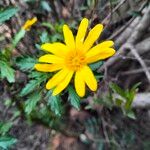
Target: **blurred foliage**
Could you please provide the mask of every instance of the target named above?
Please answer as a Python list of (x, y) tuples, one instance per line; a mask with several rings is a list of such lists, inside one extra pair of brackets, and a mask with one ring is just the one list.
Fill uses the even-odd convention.
[(8, 20), (18, 12), (18, 8), (15, 8), (11, 7), (13, 8), (8, 8), (0, 10), (0, 24)]
[[(120, 87), (115, 83), (110, 83), (110, 88), (108, 94), (101, 98), (95, 98), (94, 101), (95, 104), (99, 104), (104, 105), (104, 106), (109, 108), (110, 109), (114, 108), (112, 107), (117, 107), (121, 108), (122, 111), (124, 115), (130, 118), (135, 119), (135, 115), (132, 109), (132, 104), (135, 96), (138, 90), (138, 88), (140, 84), (140, 83), (135, 84), (131, 89), (127, 89), (125, 90)], [(87, 108), (92, 108), (91, 106), (87, 106)]]
[(7, 150), (11, 146), (17, 142), (18, 141), (14, 138), (8, 135), (9, 130), (12, 128), (12, 122), (5, 122), (7, 123), (0, 122), (0, 149), (5, 150)]

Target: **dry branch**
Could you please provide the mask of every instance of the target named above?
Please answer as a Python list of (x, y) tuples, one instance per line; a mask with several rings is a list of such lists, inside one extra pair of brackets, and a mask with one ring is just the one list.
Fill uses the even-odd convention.
[(129, 48), (130, 49), (132, 53), (139, 62), (141, 65), (146, 75), (149, 82), (150, 84), (150, 74), (149, 70), (148, 70), (146, 65), (142, 58), (140, 56), (137, 51), (134, 47), (134, 46), (130, 44), (126, 44), (126, 48)]
[(133, 108), (148, 108), (149, 110), (150, 106), (150, 93), (140, 93), (136, 95), (134, 99), (133, 104), (132, 103)]
[[(110, 68), (108, 67), (115, 65), (113, 64), (120, 60), (119, 56), (122, 55), (124, 56), (125, 55), (128, 53), (126, 46), (126, 45), (130, 44), (134, 44), (143, 36), (144, 32), (146, 32), (147, 31), (149, 26), (150, 26), (150, 5), (146, 10), (146, 11), (143, 17), (136, 27), (135, 26), (133, 31), (130, 30), (131, 34), (132, 33), (131, 35), (125, 44), (122, 45), (117, 52), (115, 56), (110, 58), (99, 70), (99, 72), (104, 71), (105, 68)], [(122, 41), (122, 43), (124, 42), (126, 41)]]

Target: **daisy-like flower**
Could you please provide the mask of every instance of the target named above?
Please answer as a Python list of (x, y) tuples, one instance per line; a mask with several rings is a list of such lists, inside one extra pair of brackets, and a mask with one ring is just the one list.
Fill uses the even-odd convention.
[(114, 41), (105, 41), (93, 47), (92, 47), (95, 42), (99, 37), (103, 29), (103, 25), (102, 24), (98, 24), (93, 28), (90, 31), (86, 38), (86, 33), (88, 26), (88, 19), (84, 18), (81, 22), (79, 26), (77, 34), (75, 38), (74, 37), (72, 32), (67, 25), (63, 25), (63, 30), (65, 42), (65, 44), (57, 42), (55, 43), (46, 43), (41, 46), (42, 49), (50, 53), (40, 57), (39, 59), (39, 63), (35, 65), (36, 70), (44, 72), (52, 72), (59, 71), (50, 79), (49, 79), (46, 85), (46, 89), (51, 90), (49, 89), (53, 89), (53, 96), (57, 95), (65, 89), (71, 81), (72, 78), (74, 78), (74, 84), (77, 94), (82, 98), (85, 94), (85, 88), (86, 84), (88, 86), (90, 90), (95, 91), (97, 90), (97, 82), (95, 77), (92, 71), (88, 65), (97, 61), (105, 59), (113, 55), (114, 55), (115, 51), (112, 47), (114, 43), (112, 42)]
[(29, 31), (32, 25), (36, 23), (37, 22), (37, 18), (35, 16), (34, 18), (27, 20), (23, 26), (22, 25), (22, 29), (27, 30), (25, 31)]

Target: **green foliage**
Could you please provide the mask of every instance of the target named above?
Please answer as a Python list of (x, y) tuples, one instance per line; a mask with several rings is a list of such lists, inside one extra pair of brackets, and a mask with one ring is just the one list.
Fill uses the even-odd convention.
[(15, 82), (15, 73), (14, 75), (15, 72), (11, 67), (9, 63), (6, 61), (0, 60), (0, 76), (3, 80), (5, 77), (8, 81), (8, 82), (12, 83)]
[(137, 87), (141, 84), (139, 83), (135, 84), (129, 91), (129, 89), (125, 90), (120, 88), (117, 84), (113, 83), (112, 84), (111, 82), (110, 87), (114, 93), (115, 94), (117, 94), (114, 97), (115, 106), (116, 105), (120, 107), (121, 107), (122, 111), (123, 111), (124, 115), (128, 116), (130, 118), (135, 119), (135, 116), (133, 111), (132, 110), (132, 103), (134, 99), (135, 95), (137, 91)]
[(42, 0), (40, 4), (41, 4), (42, 9), (48, 12), (51, 12), (51, 8), (48, 2), (46, 1), (44, 1)]
[(51, 109), (56, 115), (61, 116), (63, 108), (62, 107), (61, 100), (60, 96), (56, 95), (58, 96), (53, 96), (52, 97), (51, 92), (50, 90), (47, 94), (48, 101), (48, 105), (49, 105)]
[[(62, 26), (63, 28), (64, 21), (62, 20), (59, 21), (61, 22), (54, 24), (47, 22), (43, 22), (42, 25), (48, 28), (49, 28), (52, 33), (52, 34), (48, 36), (48, 35), (43, 36), (43, 32), (42, 35), (40, 36), (41, 42), (42, 43), (46, 43), (47, 41), (54, 42), (59, 41), (63, 41)], [(44, 40), (45, 39), (47, 40)]]
[(8, 20), (18, 12), (18, 8), (7, 8), (5, 9), (0, 11), (0, 24), (6, 21), (7, 20)]
[(18, 46), (17, 45), (20, 41), (25, 35), (26, 31), (23, 29), (20, 30), (20, 31), (16, 33), (14, 38), (12, 42), (14, 47)]
[(35, 90), (39, 88), (41, 87), (39, 87), (41, 83), (47, 80), (48, 76), (47, 74), (42, 73), (34, 71), (29, 75), (30, 80), (31, 79), (25, 86), (21, 91), (19, 95), (21, 96), (25, 96), (29, 94)]
[(69, 95), (68, 99), (73, 107), (74, 107), (78, 110), (80, 110), (80, 103), (81, 99), (80, 98), (77, 94), (72, 86), (68, 86), (68, 89)]
[(9, 131), (12, 126), (12, 122), (8, 122), (6, 123), (0, 122), (0, 135), (4, 135)]
[(95, 63), (93, 63), (89, 65), (92, 70), (94, 71), (100, 68), (104, 63), (103, 61), (99, 61)]
[(16, 139), (8, 136), (3, 136), (1, 137), (0, 138), (0, 148), (2, 148), (2, 150), (5, 149), (3, 150), (7, 150), (9, 148), (11, 148), (9, 147), (17, 142), (17, 140)]
[(25, 87), (24, 87), (20, 93), (20, 96), (24, 96), (34, 91), (34, 89), (40, 84), (36, 81), (38, 80), (30, 80), (29, 83), (27, 83)]
[(43, 34), (40, 35), (40, 39), (42, 43), (46, 43), (50, 41), (49, 40), (48, 33), (45, 31), (41, 33)]
[(18, 141), (16, 139), (9, 136), (8, 135), (9, 130), (11, 129), (13, 124), (11, 123), (13, 122), (4, 122), (6, 123), (0, 122), (0, 149), (4, 150), (2, 149), (6, 150), (7, 149), (12, 145), (14, 144)]
[(42, 96), (41, 97), (41, 92), (37, 91), (38, 92), (35, 92), (30, 95), (25, 103), (25, 111), (28, 115), (29, 114), (31, 113), (33, 109), (35, 109), (36, 106), (38, 102), (41, 98)]
[(16, 65), (21, 69), (19, 70), (25, 71), (32, 70), (33, 69), (35, 64), (37, 61), (33, 58), (29, 56), (23, 56), (21, 57), (17, 57), (16, 60)]

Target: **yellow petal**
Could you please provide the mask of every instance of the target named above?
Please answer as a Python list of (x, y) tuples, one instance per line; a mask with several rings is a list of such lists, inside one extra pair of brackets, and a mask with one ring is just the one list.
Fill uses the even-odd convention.
[(60, 65), (56, 64), (35, 64), (34, 68), (38, 71), (47, 72), (52, 72), (62, 69), (63, 66), (59, 64)]
[(64, 59), (54, 55), (49, 54), (45, 54), (47, 55), (44, 55), (39, 58), (39, 62), (52, 63), (58, 63), (56, 64), (64, 63)]
[(27, 20), (25, 23), (22, 27), (22, 29), (26, 30), (30, 30), (31, 26), (37, 22), (37, 18), (35, 16), (34, 18)]
[(105, 59), (109, 57), (110, 57), (115, 54), (115, 50), (112, 48), (103, 48), (105, 49), (101, 50), (100, 54), (99, 52), (98, 55), (94, 55), (94, 57), (92, 54), (86, 57), (86, 62), (89, 63), (93, 63), (97, 61)]
[(77, 93), (80, 97), (83, 97), (85, 94), (85, 83), (83, 79), (80, 71), (77, 71), (75, 75), (75, 80), (74, 78), (75, 82), (74, 80), (75, 84), (75, 88)]
[(72, 71), (70, 71), (67, 75), (62, 82), (60, 82), (54, 90), (52, 95), (54, 96), (58, 94), (64, 90), (68, 85), (72, 77), (74, 72)]
[(86, 39), (85, 40), (84, 44), (83, 45), (83, 49), (85, 52), (89, 50), (97, 39), (98, 39), (103, 29), (103, 25), (101, 24), (97, 24), (89, 33)]
[(66, 44), (69, 49), (74, 50), (75, 48), (75, 43), (73, 34), (69, 27), (66, 25), (63, 26), (64, 39)]
[(93, 73), (91, 69), (87, 66), (84, 66), (81, 71), (82, 77), (84, 77), (84, 80), (87, 85), (92, 91), (96, 91), (97, 89), (97, 83), (96, 78), (95, 78)]
[(51, 89), (57, 85), (66, 77), (69, 72), (69, 70), (67, 69), (63, 69), (61, 70), (57, 73), (50, 79), (49, 80), (46, 85), (46, 89), (49, 89), (47, 90)]
[(89, 50), (86, 54), (86, 56), (87, 58), (92, 57), (96, 55), (105, 53), (107, 51), (105, 50), (114, 45), (114, 42), (112, 41), (106, 41), (104, 42), (103, 42), (95, 46)]
[(55, 43), (46, 43), (42, 45), (41, 46), (42, 49), (51, 53), (60, 57), (65, 57), (65, 56), (68, 52), (69, 50), (67, 46), (61, 43), (57, 42)]
[(84, 20), (83, 18), (79, 26), (76, 38), (76, 49), (81, 49), (81, 48), (83, 44), (83, 42), (85, 38), (86, 33), (88, 26), (88, 19), (84, 18)]

